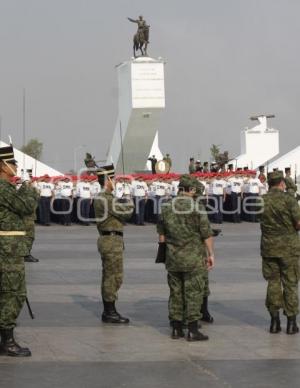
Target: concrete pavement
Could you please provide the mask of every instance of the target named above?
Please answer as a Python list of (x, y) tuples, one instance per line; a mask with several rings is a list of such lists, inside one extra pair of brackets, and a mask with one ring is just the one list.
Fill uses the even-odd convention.
[[(0, 387), (102, 387), (145, 387), (249, 387), (298, 387), (300, 375), (300, 336), (288, 336), (283, 332), (278, 335), (268, 334), (269, 317), (264, 306), (266, 284), (261, 275), (261, 260), (259, 254), (259, 225), (243, 223), (235, 225), (223, 224), (223, 236), (216, 238), (216, 267), (211, 273), (211, 286), (210, 309), (215, 319), (214, 325), (203, 325), (203, 332), (210, 336), (210, 340), (204, 343), (190, 343), (185, 340), (171, 340), (167, 316), (168, 288), (166, 282), (166, 273), (163, 265), (153, 263), (157, 248), (155, 227), (151, 225), (140, 227), (129, 225), (125, 231), (125, 280), (119, 296), (118, 309), (126, 316), (130, 316), (132, 323), (128, 326), (118, 327), (102, 324), (100, 319), (102, 307), (100, 303), (100, 258), (96, 249), (97, 227), (71, 226), (37, 227), (37, 237), (33, 252), (41, 261), (37, 264), (27, 264), (28, 295), (37, 319), (31, 321), (25, 306), (16, 331), (20, 343), (30, 346), (33, 356), (29, 359), (0, 358)], [(283, 329), (286, 322), (283, 318)]]

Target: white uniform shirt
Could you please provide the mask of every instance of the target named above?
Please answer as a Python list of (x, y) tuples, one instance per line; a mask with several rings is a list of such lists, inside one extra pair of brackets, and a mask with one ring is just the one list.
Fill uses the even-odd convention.
[(245, 185), (246, 186), (245, 188), (247, 193), (255, 194), (259, 194), (260, 193), (260, 189), (263, 185), (258, 178), (249, 178)]
[(148, 187), (146, 183), (144, 181), (140, 181), (134, 180), (132, 184), (132, 195), (135, 197), (145, 197), (148, 191)]
[(155, 186), (152, 181), (149, 185), (148, 183), (148, 195), (152, 197), (155, 197)]
[(226, 186), (226, 182), (222, 179), (214, 179), (210, 182), (209, 189), (209, 194), (212, 195), (223, 195), (224, 193), (224, 189)]
[(54, 189), (54, 185), (52, 183), (48, 182), (38, 182), (37, 187), (37, 188), (39, 192), (41, 197), (51, 197)]
[(91, 183), (91, 195), (94, 199), (101, 191), (101, 187), (98, 181), (95, 181)]
[(230, 187), (230, 192), (237, 193), (237, 194), (241, 193), (243, 185), (244, 184), (243, 179), (237, 177), (233, 177), (228, 180), (228, 183)]
[(167, 192), (167, 184), (164, 182), (157, 181), (153, 182), (155, 193), (156, 196), (166, 196)]
[(82, 181), (77, 183), (76, 192), (77, 196), (81, 198), (88, 199), (92, 198), (91, 197), (91, 184), (88, 182), (84, 182)]
[(60, 181), (58, 184), (58, 188), (61, 196), (64, 197), (71, 197), (72, 195), (73, 188), (73, 184), (72, 182), (68, 182)]
[(171, 196), (174, 197), (178, 195), (179, 185), (179, 181), (177, 180), (175, 180), (171, 182)]

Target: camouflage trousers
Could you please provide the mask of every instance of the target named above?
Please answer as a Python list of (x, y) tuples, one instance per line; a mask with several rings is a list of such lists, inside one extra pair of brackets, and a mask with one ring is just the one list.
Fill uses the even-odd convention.
[(23, 258), (0, 258), (0, 329), (10, 329), (16, 327), (16, 321), (20, 313), (26, 298), (25, 268)]
[(35, 225), (34, 221), (28, 222), (29, 221), (25, 222), (25, 226), (26, 236), (24, 237), (24, 241), (26, 245), (28, 253), (26, 254), (29, 255), (30, 255), (35, 238)]
[(299, 306), (298, 293), (299, 269), (299, 257), (289, 257), (275, 258), (263, 257), (262, 266), (263, 276), (268, 283), (266, 301), (266, 306), (270, 313), (276, 312), (280, 309), (283, 308), (285, 314), (289, 317), (297, 315), (299, 313), (298, 304)]
[(205, 269), (203, 274), (204, 284), (203, 297), (208, 297), (210, 295), (209, 280), (209, 271), (206, 269)]
[(192, 272), (168, 272), (168, 284), (170, 289), (169, 306), (169, 317), (170, 321), (183, 321), (192, 322), (200, 319), (201, 317), (199, 305), (200, 307), (202, 305), (204, 286), (203, 269), (199, 269)]
[(123, 238), (120, 236), (101, 236), (98, 240), (98, 249), (100, 253), (102, 261), (102, 276), (101, 291), (103, 300), (107, 302), (113, 302), (117, 299), (118, 291), (122, 285), (123, 279)]

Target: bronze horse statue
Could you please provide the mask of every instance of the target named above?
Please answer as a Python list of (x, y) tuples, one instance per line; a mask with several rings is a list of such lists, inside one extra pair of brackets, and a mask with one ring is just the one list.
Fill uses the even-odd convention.
[(141, 53), (141, 56), (147, 56), (147, 48), (149, 40), (149, 26), (146, 25), (144, 28), (143, 32), (140, 31), (135, 34), (133, 40), (133, 53), (135, 58), (137, 57), (136, 53), (139, 49)]

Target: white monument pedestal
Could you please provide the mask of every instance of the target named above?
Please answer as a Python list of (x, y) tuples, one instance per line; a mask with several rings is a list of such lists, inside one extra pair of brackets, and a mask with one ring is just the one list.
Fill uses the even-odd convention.
[[(121, 64), (117, 67), (118, 73), (119, 98), (118, 105), (118, 117), (113, 137), (107, 157), (107, 163), (114, 162), (117, 173), (131, 173), (135, 171), (140, 171), (145, 169), (147, 160), (155, 140), (161, 115), (165, 107), (164, 61), (146, 57), (141, 57)], [(155, 156), (160, 158), (161, 154)]]

